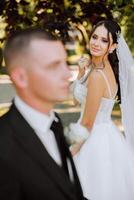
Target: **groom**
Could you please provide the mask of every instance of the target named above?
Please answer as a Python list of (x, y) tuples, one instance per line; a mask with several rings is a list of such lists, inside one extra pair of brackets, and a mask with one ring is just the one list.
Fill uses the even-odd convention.
[(4, 50), (4, 57), (8, 72), (16, 90), (16, 95), (8, 112), (0, 118), (0, 199), (3, 200), (80, 200), (84, 199), (73, 161), (63, 135), (63, 128), (60, 119), (57, 114), (52, 111), (55, 103), (62, 101), (67, 97), (69, 89), (69, 83), (70, 73), (66, 64), (66, 54), (62, 43), (53, 36), (42, 30), (34, 29), (27, 29), (15, 34), (7, 40)]

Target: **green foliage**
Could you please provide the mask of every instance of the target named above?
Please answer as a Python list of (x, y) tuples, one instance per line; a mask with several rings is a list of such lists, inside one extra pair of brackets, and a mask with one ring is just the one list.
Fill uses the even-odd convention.
[(11, 0), (13, 1), (5, 0), (1, 0), (0, 3), (0, 14), (7, 24), (6, 28), (5, 29), (5, 37), (13, 32), (18, 29), (22, 29), (31, 26), (37, 26), (42, 27), (47, 30), (52, 32), (65, 40), (68, 39), (68, 30), (72, 27), (72, 23), (73, 24), (83, 23), (83, 21), (87, 21), (89, 23), (94, 23), (98, 18), (103, 17), (100, 15), (105, 15), (105, 17), (112, 18), (112, 16), (111, 12), (107, 7), (105, 4), (100, 1), (96, 1), (72, 0), (35, 0)]
[(123, 29), (124, 33), (129, 45), (134, 53), (134, 39), (133, 35), (134, 25), (133, 20), (134, 22), (134, 0), (93, 0), (95, 1), (87, 0), (0, 0), (0, 47), (2, 47), (3, 42), (7, 36), (11, 34), (15, 31), (19, 29), (23, 29), (27, 27), (36, 26), (44, 28), (46, 30), (51, 32), (56, 35), (64, 41), (68, 41), (72, 39), (72, 37), (70, 37), (69, 32), (70, 30), (77, 31), (77, 38), (73, 38), (73, 40), (79, 40), (81, 44), (86, 45), (88, 38), (88, 33), (90, 30), (92, 25), (99, 20), (106, 18), (110, 19), (114, 17), (121, 25)]
[(134, 22), (133, 24), (134, 20), (134, 4), (130, 4), (126, 6), (124, 7), (126, 8), (122, 9), (122, 14), (120, 18), (120, 23), (122, 27), (123, 33), (130, 48), (133, 54), (134, 57), (134, 34), (133, 35), (134, 29)]

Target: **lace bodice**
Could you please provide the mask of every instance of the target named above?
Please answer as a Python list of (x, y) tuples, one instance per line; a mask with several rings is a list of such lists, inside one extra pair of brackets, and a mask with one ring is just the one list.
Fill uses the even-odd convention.
[[(105, 73), (100, 70), (99, 70), (102, 74), (105, 80), (108, 87), (109, 94), (110, 98), (106, 98), (102, 97), (100, 105), (98, 112), (96, 116), (95, 123), (99, 123), (106, 122), (110, 120), (111, 120), (111, 114), (114, 106), (115, 100), (115, 96), (112, 98), (110, 86), (107, 79)], [(74, 85), (73, 94), (76, 100), (80, 103), (81, 107), (81, 115), (79, 120), (80, 122), (83, 114), (83, 113), (85, 105), (87, 93), (87, 88), (85, 82), (83, 82), (83, 80), (84, 78), (81, 79), (76, 81)], [(117, 91), (116, 92), (117, 94)], [(90, 116), (89, 117), (90, 119)]]

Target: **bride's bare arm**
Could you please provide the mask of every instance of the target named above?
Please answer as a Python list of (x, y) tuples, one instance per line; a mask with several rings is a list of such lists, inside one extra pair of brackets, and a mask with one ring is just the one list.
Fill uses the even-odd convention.
[(84, 126), (90, 130), (92, 129), (95, 119), (97, 112), (99, 108), (101, 99), (103, 96), (105, 87), (103, 78), (100, 73), (96, 70), (93, 70), (90, 75), (88, 79), (88, 86), (87, 84), (88, 91), (86, 101), (85, 108), (83, 116), (81, 123)]
[[(81, 125), (85, 127), (89, 130), (89, 135), (91, 130), (94, 123), (97, 112), (99, 108), (101, 99), (103, 96), (105, 88), (103, 77), (101, 75), (97, 70), (93, 70), (95, 71), (92, 71), (88, 79), (88, 86), (87, 84), (88, 91), (86, 101), (85, 108), (83, 116), (81, 123)], [(75, 155), (80, 149), (85, 141), (81, 141), (81, 142), (75, 144), (71, 146), (71, 151), (72, 155)]]

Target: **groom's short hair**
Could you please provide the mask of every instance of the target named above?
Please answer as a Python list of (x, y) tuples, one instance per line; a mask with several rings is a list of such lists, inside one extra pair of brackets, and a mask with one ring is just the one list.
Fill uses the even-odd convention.
[(8, 71), (10, 71), (10, 66), (13, 60), (16, 59), (17, 56), (20, 56), (27, 53), (29, 49), (30, 45), (32, 41), (37, 39), (39, 40), (56, 41), (58, 40), (57, 37), (52, 34), (51, 33), (39, 28), (30, 28), (26, 29), (19, 31), (16, 32), (10, 36), (9, 37), (5, 43), (3, 50), (3, 55), (6, 67), (7, 67)]

